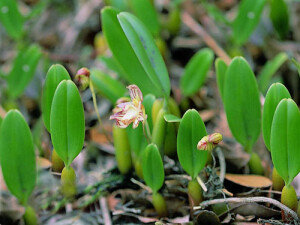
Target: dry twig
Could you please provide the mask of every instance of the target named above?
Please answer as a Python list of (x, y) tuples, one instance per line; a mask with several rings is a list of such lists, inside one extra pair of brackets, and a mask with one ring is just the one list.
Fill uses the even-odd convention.
[(276, 206), (282, 210), (287, 214), (291, 215), (295, 221), (296, 221), (300, 222), (300, 221), (296, 213), (292, 210), (278, 201), (270, 198), (264, 197), (254, 197), (244, 198), (240, 198), (234, 197), (236, 198), (219, 199), (215, 199), (202, 202), (199, 206), (194, 207), (194, 210), (201, 209), (202, 209), (210, 205), (218, 204), (223, 203), (248, 203), (259, 202), (268, 203), (272, 204)]
[(222, 59), (223, 59), (226, 64), (230, 64), (231, 60), (231, 59), (228, 55), (218, 44), (213, 38), (213, 37), (208, 34), (202, 27), (202, 26), (193, 19), (187, 12), (183, 12), (181, 15), (182, 21), (195, 33), (200, 36), (207, 45), (208, 46)]

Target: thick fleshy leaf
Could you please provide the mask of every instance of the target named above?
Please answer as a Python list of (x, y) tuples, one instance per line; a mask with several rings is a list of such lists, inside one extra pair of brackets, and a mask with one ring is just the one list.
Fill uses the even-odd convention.
[(13, 63), (13, 66), (7, 78), (8, 83), (9, 93), (11, 97), (16, 98), (20, 96), (24, 91), (26, 87), (34, 76), (35, 72), (37, 66), (41, 56), (41, 52), (40, 48), (36, 45), (33, 45), (29, 47), (30, 48), (20, 50), (18, 54)]
[(26, 205), (28, 198), (32, 192), (35, 186), (36, 180), (36, 162), (34, 150), (34, 146), (32, 136), (28, 125), (23, 117), (19, 111), (15, 110), (10, 110), (7, 114), (2, 123), (0, 133), (0, 160), (3, 174), (5, 182), (8, 188), (13, 195), (19, 200), (21, 204)]
[(129, 3), (128, 0), (105, 0), (106, 4), (111, 6), (121, 11), (125, 11), (128, 10), (129, 7), (128, 4)]
[[(148, 78), (152, 84), (152, 88), (156, 88), (159, 89), (159, 92), (153, 94), (163, 95), (167, 97), (170, 95), (170, 82), (168, 72), (166, 66), (158, 48), (157, 47), (150, 33), (142, 22), (132, 14), (126, 12), (122, 12), (117, 16), (121, 26), (127, 38), (130, 43), (132, 48), (144, 70)], [(140, 74), (139, 79), (142, 80), (138, 83), (147, 82), (142, 79)]]
[(116, 73), (117, 73), (118, 76), (126, 80), (126, 75), (123, 74), (126, 72), (124, 72), (122, 67), (113, 56), (108, 57), (106, 56), (101, 56), (100, 55), (99, 60), (104, 63), (107, 69), (112, 71)]
[(287, 5), (285, 1), (283, 0), (271, 0), (270, 3), (270, 16), (273, 26), (278, 33), (279, 35), (282, 39), (285, 38), (289, 31), (289, 14)]
[(57, 64), (50, 67), (47, 73), (42, 93), (42, 102), (41, 107), (42, 111), (42, 115), (45, 126), (50, 133), (50, 115), (52, 102), (55, 91), (57, 87), (62, 80), (70, 80), (70, 77), (68, 71), (61, 65)]
[(296, 59), (292, 58), (291, 60), (296, 67), (298, 71), (299, 77), (300, 75), (300, 64)]
[(154, 144), (149, 144), (146, 148), (143, 154), (142, 164), (143, 172), (143, 176), (146, 183), (151, 189), (155, 194), (162, 186), (164, 181), (164, 169), (162, 159), (160, 155), (159, 151), (156, 145)]
[(189, 96), (195, 94), (201, 87), (204, 83), (206, 79), (209, 69), (210, 69), (213, 62), (214, 55), (212, 50), (208, 48), (204, 48), (206, 49), (202, 49), (195, 54), (188, 63), (185, 68), (184, 72), (180, 81), (180, 86), (182, 91), (185, 96)]
[(152, 107), (155, 100), (155, 96), (151, 94), (149, 94), (145, 96), (142, 104), (144, 105), (146, 114), (147, 116), (147, 120), (150, 130), (151, 134), (153, 129), (152, 118)]
[(246, 42), (258, 23), (260, 19), (266, 0), (252, 1), (254, 0), (242, 0), (240, 3), (238, 13), (232, 25), (234, 39), (237, 44), (243, 44)]
[(167, 122), (172, 123), (177, 122), (181, 122), (181, 118), (178, 117), (172, 114), (168, 114), (164, 115), (164, 118)]
[(224, 91), (224, 104), (228, 122), (231, 131), (236, 140), (242, 144), (246, 149), (250, 152), (253, 145), (257, 139), (260, 133), (261, 125), (261, 110), (258, 87), (256, 81), (255, 77), (250, 67), (245, 59), (241, 57), (235, 57), (232, 61), (228, 68), (225, 76)]
[(299, 131), (300, 123), (300, 113), (297, 104), (291, 99), (283, 99), (278, 105), (275, 112), (273, 119), (271, 131), (271, 137), (270, 141), (271, 145), (271, 151), (272, 159), (274, 166), (287, 185), (289, 185), (297, 174), (300, 172), (300, 153), (299, 149), (300, 143), (300, 129)]
[(126, 129), (127, 133), (128, 133), (128, 137), (131, 149), (132, 155), (134, 162), (138, 159), (137, 158), (141, 156), (141, 154), (147, 145), (147, 141), (144, 135), (142, 126), (138, 126), (136, 129), (132, 128), (132, 126), (128, 126)]
[(198, 173), (203, 169), (207, 160), (208, 155), (207, 151), (199, 151), (196, 146), (203, 136), (207, 135), (205, 126), (198, 112), (194, 110), (188, 110), (184, 115), (180, 123), (178, 132), (177, 141), (177, 152), (180, 164), (183, 168), (193, 179), (197, 177)]
[(92, 69), (94, 70), (91, 70), (91, 74), (90, 78), (96, 90), (102, 95), (108, 99), (114, 104), (115, 104), (118, 99), (124, 96), (124, 95), (127, 91), (123, 84), (121, 84), (118, 80), (114, 79), (108, 75), (96, 69)]
[(226, 63), (220, 58), (217, 58), (215, 62), (215, 66), (217, 82), (218, 87), (220, 95), (223, 100), (224, 97), (224, 84), (226, 72), (228, 67)]
[(131, 8), (133, 12), (145, 25), (154, 36), (157, 36), (159, 32), (160, 28), (160, 26), (157, 13), (155, 10), (155, 9), (149, 0), (129, 0), (129, 3)]
[(57, 153), (64, 162), (66, 166), (69, 166), (74, 159), (80, 152), (83, 146), (85, 134), (85, 130), (84, 111), (80, 95), (76, 86), (71, 80), (65, 80), (60, 82), (54, 94), (51, 110), (50, 117), (50, 129), (52, 142), (55, 149)]
[(285, 53), (279, 53), (271, 60), (267, 62), (263, 68), (258, 76), (257, 83), (258, 81), (259, 90), (263, 93), (265, 93), (266, 92), (268, 87), (270, 84), (272, 76), (273, 76), (280, 67), (288, 58), (287, 54)]
[(262, 130), (264, 141), (266, 146), (270, 151), (270, 139), (272, 123), (274, 114), (277, 106), (282, 99), (287, 98), (291, 98), (291, 97), (288, 90), (287, 90), (285, 86), (279, 83), (274, 83), (276, 84), (271, 85), (267, 93), (264, 104), (262, 120)]
[(1, 0), (0, 3), (0, 21), (3, 26), (7, 32), (12, 38), (17, 39), (21, 38), (23, 30), (23, 26), (24, 20), (21, 14), (18, 9), (17, 1), (15, 0)]
[[(144, 95), (151, 93), (157, 96), (169, 96), (170, 90), (170, 82), (166, 68), (162, 58), (152, 38), (150, 33), (138, 19), (128, 13), (119, 15), (119, 20), (117, 17), (118, 11), (112, 8), (107, 7), (101, 11), (103, 31), (109, 46), (115, 58), (123, 69), (125, 78), (129, 83), (136, 84), (140, 88)], [(121, 28), (120, 21), (122, 21), (122, 26)]]

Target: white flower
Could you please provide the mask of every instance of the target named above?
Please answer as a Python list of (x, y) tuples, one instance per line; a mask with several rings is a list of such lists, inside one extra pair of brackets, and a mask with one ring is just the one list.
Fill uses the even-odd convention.
[(138, 86), (134, 85), (130, 85), (126, 88), (128, 88), (130, 92), (131, 101), (128, 100), (130, 99), (124, 98), (120, 98), (117, 102), (117, 106), (113, 109), (114, 114), (110, 116), (110, 119), (115, 119), (116, 121), (116, 125), (121, 128), (126, 128), (129, 124), (133, 123), (133, 128), (139, 127), (138, 126), (139, 122), (145, 123), (144, 122), (147, 118), (144, 107), (142, 104), (143, 98), (143, 96)]

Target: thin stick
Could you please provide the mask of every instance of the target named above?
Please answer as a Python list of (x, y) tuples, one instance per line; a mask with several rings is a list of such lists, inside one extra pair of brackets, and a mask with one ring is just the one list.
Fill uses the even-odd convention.
[(104, 224), (108, 225), (112, 225), (112, 221), (110, 215), (108, 206), (107, 201), (105, 197), (101, 197), (99, 201), (101, 206), (102, 213), (104, 222)]
[(299, 219), (296, 213), (292, 210), (278, 201), (270, 198), (264, 197), (255, 197), (243, 198), (239, 198), (233, 197), (235, 198), (219, 199), (215, 199), (202, 202), (199, 206), (193, 208), (195, 209), (193, 210), (202, 209), (210, 205), (218, 204), (223, 203), (249, 203), (258, 202), (269, 203), (274, 205), (281, 209), (286, 213), (291, 215), (296, 221), (299, 221)]
[(133, 178), (129, 179), (131, 180), (131, 182), (137, 185), (143, 189), (145, 189), (148, 193), (152, 193), (152, 191), (149, 187), (138, 181)]
[(226, 165), (224, 155), (220, 148), (221, 147), (218, 147), (215, 149), (219, 159), (220, 169), (220, 177), (219, 175), (221, 183), (225, 182), (224, 181), (226, 170)]
[(181, 15), (182, 21), (195, 33), (200, 36), (207, 45), (208, 46), (222, 59), (223, 59), (225, 63), (229, 65), (231, 61), (231, 59), (228, 55), (208, 33), (203, 29), (201, 25), (194, 20), (187, 12), (183, 12)]

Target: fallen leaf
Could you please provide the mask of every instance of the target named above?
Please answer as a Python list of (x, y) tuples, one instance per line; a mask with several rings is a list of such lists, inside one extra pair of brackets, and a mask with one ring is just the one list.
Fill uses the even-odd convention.
[(49, 169), (52, 165), (52, 164), (48, 159), (41, 157), (36, 157), (36, 161), (37, 163), (38, 169)]
[(272, 181), (268, 178), (263, 176), (255, 175), (251, 175), (235, 174), (231, 174), (227, 173), (224, 178), (234, 183), (238, 184), (242, 186), (253, 188), (264, 188), (269, 187), (272, 185)]

